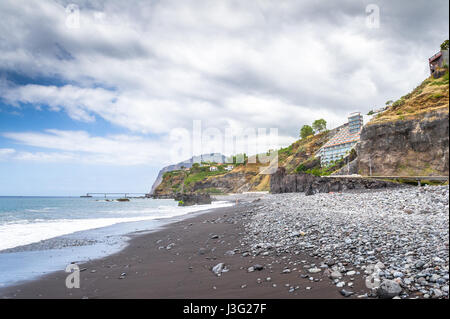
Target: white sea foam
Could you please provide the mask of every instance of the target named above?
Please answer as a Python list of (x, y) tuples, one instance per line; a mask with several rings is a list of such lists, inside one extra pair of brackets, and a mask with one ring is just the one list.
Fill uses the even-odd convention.
[[(161, 206), (155, 209), (141, 211), (133, 211), (133, 216), (138, 212), (140, 216), (129, 217), (109, 218), (75, 219), (39, 220), (29, 221), (31, 220), (22, 220), (0, 225), (0, 250), (17, 247), (64, 235), (70, 234), (75, 232), (104, 227), (120, 223), (150, 220), (161, 218), (167, 218), (179, 216), (198, 211), (214, 208), (233, 206), (228, 202), (219, 201), (214, 202), (210, 205), (198, 205), (186, 207)], [(129, 211), (125, 211), (120, 216), (131, 213)]]

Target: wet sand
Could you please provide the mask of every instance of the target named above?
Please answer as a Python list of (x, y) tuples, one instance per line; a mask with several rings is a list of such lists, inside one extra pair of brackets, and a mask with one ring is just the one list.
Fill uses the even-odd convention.
[[(310, 274), (300, 266), (290, 273), (282, 273), (285, 265), (286, 256), (241, 256), (247, 250), (239, 244), (239, 238), (246, 231), (243, 227), (242, 221), (247, 212), (252, 210), (254, 204), (242, 203), (232, 207), (216, 209), (206, 213), (171, 224), (160, 230), (150, 233), (132, 233), (128, 246), (120, 252), (101, 259), (90, 261), (80, 265), (80, 288), (67, 289), (65, 285), (65, 280), (68, 274), (63, 271), (51, 273), (36, 280), (1, 289), (0, 298), (191, 298), (249, 298), (254, 299), (277, 298), (344, 298), (329, 278), (323, 277), (322, 273)], [(356, 293), (351, 298), (367, 292), (362, 278), (356, 276), (352, 290)], [(219, 263), (225, 263), (229, 270), (218, 277), (210, 269)], [(305, 260), (309, 263), (320, 264), (320, 260), (300, 254), (290, 259)], [(263, 265), (265, 269), (248, 273), (247, 268), (256, 264)], [(315, 282), (301, 276), (306, 274), (320, 280)], [(299, 288), (289, 293), (291, 286)], [(229, 250), (234, 250), (236, 254), (230, 255)]]

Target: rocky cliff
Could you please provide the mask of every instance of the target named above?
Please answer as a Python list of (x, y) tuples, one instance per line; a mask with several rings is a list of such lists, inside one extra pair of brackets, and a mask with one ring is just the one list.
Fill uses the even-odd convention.
[[(207, 167), (199, 167), (188, 170), (181, 170), (180, 166), (172, 171), (161, 174), (161, 181), (157, 180), (153, 192), (154, 196), (165, 197), (170, 197), (179, 192), (208, 193), (214, 194), (227, 193), (239, 193), (247, 191), (269, 191), (270, 187), (270, 176), (266, 172), (262, 171), (268, 164), (259, 162), (251, 157), (246, 163), (235, 165), (232, 171), (225, 171), (221, 165), (217, 165), (218, 171), (211, 173)], [(300, 165), (307, 171), (315, 168), (320, 167), (320, 162), (314, 155), (324, 143), (337, 132), (336, 128), (335, 130), (323, 132), (297, 141), (285, 148), (278, 150), (278, 166), (285, 167), (288, 172), (294, 172)]]
[(164, 173), (179, 170), (183, 168), (191, 168), (194, 163), (213, 161), (220, 163), (225, 163), (226, 159), (224, 155), (217, 153), (213, 153), (209, 154), (205, 154), (193, 157), (177, 164), (169, 165), (161, 169), (158, 174), (153, 184), (151, 189), (150, 194), (154, 194), (155, 190), (162, 182)]
[(271, 176), (270, 191), (272, 193), (282, 193), (303, 192), (307, 195), (312, 195), (318, 193), (338, 192), (348, 190), (352, 190), (375, 189), (391, 187), (397, 187), (399, 184), (380, 180), (359, 178), (357, 177), (339, 177), (341, 178), (315, 176), (310, 174), (301, 173), (295, 174), (287, 174), (285, 168), (279, 168), (276, 173)]
[(431, 112), (425, 114), (420, 118), (375, 124), (364, 127), (361, 136), (361, 141), (357, 147), (358, 161), (358, 172), (363, 175), (369, 175), (371, 169), (372, 175), (385, 176), (389, 175), (404, 176), (422, 176), (449, 175), (449, 114), (444, 112)]
[[(230, 173), (218, 165), (219, 171), (211, 172), (206, 168), (192, 168), (188, 171), (177, 169), (169, 174), (163, 174), (162, 181), (154, 190), (154, 194), (162, 196), (171, 196), (179, 192), (206, 193), (235, 193), (247, 191), (306, 192), (338, 191), (347, 189), (387, 187), (384, 182), (355, 179), (343, 179), (342, 183), (332, 179), (316, 178), (316, 176), (330, 175), (369, 174), (381, 176), (388, 175), (406, 176), (419, 175), (449, 175), (449, 126), (448, 122), (449, 82), (448, 70), (444, 70), (436, 76), (427, 79), (411, 92), (385, 108), (363, 127), (360, 141), (356, 147), (356, 152), (351, 152), (348, 157), (327, 167), (321, 167), (319, 158), (314, 157), (317, 152), (340, 128), (323, 132), (297, 141), (285, 148), (278, 150), (278, 166), (282, 168), (277, 174), (271, 176), (260, 172), (261, 164), (237, 164)], [(282, 171), (283, 177), (279, 177)]]
[(373, 175), (385, 176), (389, 175), (406, 176), (449, 175), (449, 104), (448, 70), (439, 78), (431, 77), (427, 79), (413, 91), (392, 104), (387, 110), (377, 116), (363, 128), (360, 142), (356, 148), (357, 152), (358, 174), (369, 175), (371, 170)]

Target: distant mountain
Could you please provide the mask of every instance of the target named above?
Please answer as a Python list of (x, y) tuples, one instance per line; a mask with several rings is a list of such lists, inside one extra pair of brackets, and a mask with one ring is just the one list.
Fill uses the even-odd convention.
[(179, 163), (170, 165), (165, 167), (160, 170), (156, 179), (153, 184), (151, 189), (150, 194), (153, 194), (154, 190), (159, 186), (162, 181), (162, 176), (163, 178), (164, 173), (176, 170), (182, 169), (182, 167), (187, 168), (191, 168), (194, 163), (208, 162), (225, 163), (227, 157), (219, 153), (209, 153), (211, 154), (206, 154), (194, 156), (189, 159)]

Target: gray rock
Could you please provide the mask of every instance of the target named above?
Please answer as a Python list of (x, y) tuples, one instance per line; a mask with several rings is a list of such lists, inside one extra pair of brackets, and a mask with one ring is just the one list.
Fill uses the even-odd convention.
[(354, 294), (355, 293), (350, 291), (343, 289), (341, 290), (340, 291), (341, 295), (345, 296), (343, 297), (348, 297)]
[(253, 266), (254, 270), (259, 271), (263, 270), (265, 268), (263, 266), (259, 264), (256, 264)]
[(338, 279), (342, 278), (342, 274), (338, 271), (332, 271), (330, 277), (332, 279)]
[(308, 269), (309, 272), (312, 273), (318, 273), (322, 271), (320, 268), (315, 267), (313, 268)]
[(398, 296), (401, 293), (402, 289), (400, 285), (396, 282), (392, 280), (383, 280), (380, 286), (377, 291), (377, 295), (381, 298), (393, 298), (394, 296)]
[(212, 272), (218, 276), (220, 276), (222, 272), (225, 272), (223, 271), (227, 268), (225, 268), (225, 264), (224, 263), (220, 263), (216, 264), (212, 269)]

